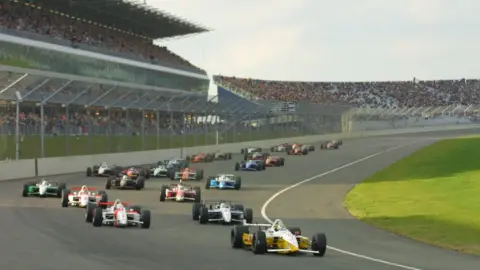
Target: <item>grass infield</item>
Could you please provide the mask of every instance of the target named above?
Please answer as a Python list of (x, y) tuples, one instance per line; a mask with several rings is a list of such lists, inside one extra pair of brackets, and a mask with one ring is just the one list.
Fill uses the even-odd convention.
[[(155, 136), (145, 136), (144, 140), (139, 136), (45, 136), (44, 146), (45, 148), (45, 157), (57, 157), (71, 155), (84, 155), (110, 153), (153, 150), (208, 145), (212, 145), (216, 143), (216, 134), (200, 134), (198, 135), (189, 135), (163, 136), (158, 138)], [(292, 131), (275, 132), (261, 131), (253, 131), (235, 135), (227, 133), (222, 135), (219, 139), (219, 144), (249, 141), (262, 140), (300, 136), (305, 135), (298, 132)], [(20, 155), (22, 159), (35, 158), (41, 158), (41, 140), (40, 136), (25, 136), (20, 145)], [(0, 135), (0, 161), (8, 158), (15, 159), (15, 136)], [(67, 138), (69, 142), (67, 145)]]
[(450, 139), (438, 142), (418, 151), (410, 156), (401, 160), (368, 178), (351, 190), (345, 198), (345, 205), (352, 215), (367, 223), (388, 231), (427, 243), (468, 253), (480, 255), (480, 217), (479, 213), (480, 197), (480, 166), (477, 158), (480, 152), (480, 138), (466, 138)]

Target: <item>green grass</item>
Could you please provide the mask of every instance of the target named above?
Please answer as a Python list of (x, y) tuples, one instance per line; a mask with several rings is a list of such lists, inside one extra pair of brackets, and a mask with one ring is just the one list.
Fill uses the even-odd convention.
[[(70, 155), (81, 155), (126, 152), (174, 148), (207, 145), (212, 145), (216, 143), (216, 138), (215, 134), (203, 134), (194, 136), (193, 135), (181, 136), (183, 135), (170, 136), (166, 135), (158, 138), (155, 136), (146, 136), (142, 142), (141, 136), (110, 136), (45, 136), (44, 146), (45, 152), (45, 157), (56, 157)], [(234, 135), (230, 132), (222, 135), (218, 143), (229, 143), (280, 138), (289, 137), (302, 136), (303, 134), (293, 131), (274, 132), (260, 131), (252, 131)], [(40, 136), (25, 136), (22, 141), (20, 153), (22, 159), (35, 158), (41, 157), (41, 140)], [(14, 160), (15, 156), (15, 136), (0, 136), (0, 161), (8, 157)], [(69, 142), (67, 147), (67, 138)]]
[(480, 255), (480, 165), (478, 158), (480, 151), (480, 137), (443, 140), (427, 147), (375, 174), (358, 185), (349, 192), (345, 199), (345, 205), (352, 215), (367, 223), (388, 231), (431, 244), (464, 252)]

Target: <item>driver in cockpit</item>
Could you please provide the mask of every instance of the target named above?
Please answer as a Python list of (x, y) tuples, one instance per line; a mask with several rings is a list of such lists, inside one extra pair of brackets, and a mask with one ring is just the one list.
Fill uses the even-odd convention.
[(49, 185), (48, 181), (46, 179), (42, 179), (42, 180), (38, 185), (37, 183), (37, 187), (39, 185)]
[(121, 181), (126, 181), (130, 178), (129, 177), (128, 175), (123, 175)]
[(273, 225), (273, 229), (276, 231), (285, 230), (286, 228), (286, 227), (281, 220), (275, 220), (274, 224)]
[(122, 207), (122, 204), (120, 200), (118, 199), (117, 198), (114, 202), (113, 206), (111, 206), (115, 209), (119, 207)]
[(85, 193), (83, 194), (88, 193), (88, 187), (85, 185), (84, 184), (81, 188), (79, 193)]
[(228, 205), (225, 203), (221, 203), (219, 206), (219, 208), (223, 209), (228, 208)]

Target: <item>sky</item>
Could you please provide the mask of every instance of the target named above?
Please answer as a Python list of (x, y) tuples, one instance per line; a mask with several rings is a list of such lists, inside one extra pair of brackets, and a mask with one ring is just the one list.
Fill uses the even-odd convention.
[(212, 32), (159, 43), (206, 70), (209, 74), (275, 80), (308, 81), (335, 81), (410, 80), (415, 77), (419, 79), (445, 79), (480, 78), (480, 15), (480, 1), (475, 0), (321, 0), (147, 0), (147, 4), (211, 28)]

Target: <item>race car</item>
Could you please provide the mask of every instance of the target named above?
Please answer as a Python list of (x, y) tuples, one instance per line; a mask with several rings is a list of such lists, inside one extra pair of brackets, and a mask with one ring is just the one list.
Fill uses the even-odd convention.
[(87, 177), (96, 176), (100, 177), (105, 176), (112, 176), (116, 174), (114, 173), (122, 169), (119, 168), (121, 167), (115, 166), (110, 166), (105, 162), (100, 163), (102, 164), (93, 165), (92, 167), (88, 167), (86, 170), (86, 175)]
[(204, 172), (203, 169), (195, 170), (197, 169), (189, 168), (183, 168), (185, 169), (180, 169), (180, 171), (173, 172), (170, 176), (171, 181), (172, 180), (185, 180), (183, 181), (192, 180), (198, 180), (196, 181), (202, 180), (204, 176)]
[(257, 152), (262, 152), (262, 148), (256, 147), (248, 147), (246, 148), (242, 148), (240, 152), (242, 154), (249, 154)]
[(214, 159), (217, 160), (228, 160), (232, 159), (232, 153), (218, 152), (213, 153), (211, 154), (214, 155)]
[(278, 167), (279, 166), (284, 166), (285, 162), (285, 159), (283, 157), (275, 156), (268, 156), (266, 160), (265, 161), (265, 165), (268, 166), (272, 167), (274, 166)]
[(322, 149), (339, 149), (339, 146), (342, 145), (342, 141), (333, 140), (331, 141), (327, 141), (322, 143), (320, 147)]
[(124, 175), (120, 176), (112, 176), (107, 179), (105, 185), (106, 190), (113, 188), (126, 189), (133, 188), (137, 190), (142, 190), (145, 186), (145, 178), (141, 176), (139, 176), (135, 178), (133, 178), (127, 175)]
[(315, 146), (313, 145), (307, 144), (302, 145), (302, 148), (305, 149), (306, 149), (310, 152), (314, 152), (315, 150)]
[(274, 146), (271, 147), (271, 152), (285, 152), (287, 147), (291, 147), (291, 144), (289, 143), (285, 143), (281, 144)]
[(125, 175), (130, 176), (128, 177), (132, 179), (143, 178), (147, 179), (150, 177), (150, 173), (149, 169), (142, 168), (135, 166), (128, 166), (126, 167), (117, 167), (114, 176), (121, 176)]
[(65, 183), (51, 182), (43, 179), (39, 182), (33, 182), (24, 184), (22, 192), (23, 197), (35, 196), (40, 197), (55, 197), (62, 198), (62, 191), (67, 188)]
[(152, 177), (167, 177), (168, 173), (168, 171), (167, 164), (161, 161), (159, 161), (156, 165), (151, 167), (150, 170), (149, 175)]
[(266, 168), (265, 162), (262, 160), (246, 160), (248, 161), (237, 162), (234, 167), (235, 171), (258, 171), (265, 170)]
[(308, 149), (298, 146), (294, 148), (287, 148), (286, 152), (288, 156), (289, 155), (308, 155)]
[(62, 192), (62, 196), (61, 207), (68, 207), (70, 206), (83, 208), (88, 206), (89, 203), (94, 203), (96, 204), (100, 202), (108, 202), (108, 194), (104, 191), (94, 192), (97, 188), (88, 188), (85, 184), (81, 187), (72, 187), (69, 189), (64, 189)]
[(266, 160), (267, 157), (270, 156), (270, 153), (267, 153), (256, 152), (249, 154), (245, 154), (244, 156), (244, 160)]
[(251, 223), (253, 219), (253, 210), (249, 208), (244, 209), (244, 205), (234, 205), (229, 201), (205, 201), (202, 203), (195, 203), (192, 208), (192, 217), (194, 221), (198, 221), (201, 225), (202, 224), (217, 222), (226, 224), (237, 223)]
[(205, 187), (207, 189), (234, 189), (239, 190), (241, 187), (241, 177), (233, 175), (234, 174), (218, 174), (215, 176), (210, 176), (206, 182)]
[(201, 200), (201, 191), (200, 187), (193, 187), (190, 185), (186, 185), (181, 181), (177, 184), (163, 185), (161, 188), (160, 197), (160, 201), (166, 201), (171, 200), (179, 202), (189, 201), (200, 202)]
[[(313, 236), (311, 240), (306, 237), (302, 236), (300, 228), (287, 228), (281, 220), (277, 219), (273, 224), (254, 224), (246, 223), (242, 225), (236, 225), (232, 228), (230, 236), (232, 248), (244, 248), (249, 249), (256, 254), (275, 253), (286, 254), (311, 253), (315, 256), (323, 257), (327, 247), (327, 241), (325, 233), (318, 233)], [(255, 228), (250, 232), (249, 228)]]
[(121, 227), (139, 227), (146, 229), (150, 228), (151, 214), (149, 210), (145, 210), (138, 206), (128, 206), (128, 204), (117, 199), (113, 202), (101, 202), (97, 204), (88, 204), (85, 211), (85, 221), (93, 224), (94, 227), (108, 226)]
[(196, 154), (191, 156), (187, 156), (186, 159), (188, 161), (190, 161), (194, 163), (205, 162), (213, 162), (214, 160), (214, 155), (212, 154), (202, 153), (198, 153)]
[(181, 169), (188, 168), (189, 166), (189, 161), (188, 161), (185, 159), (175, 159), (173, 158), (171, 159), (157, 162), (157, 166), (164, 164), (166, 169), (166, 176), (171, 179), (171, 175), (174, 175), (174, 173), (180, 171)]

